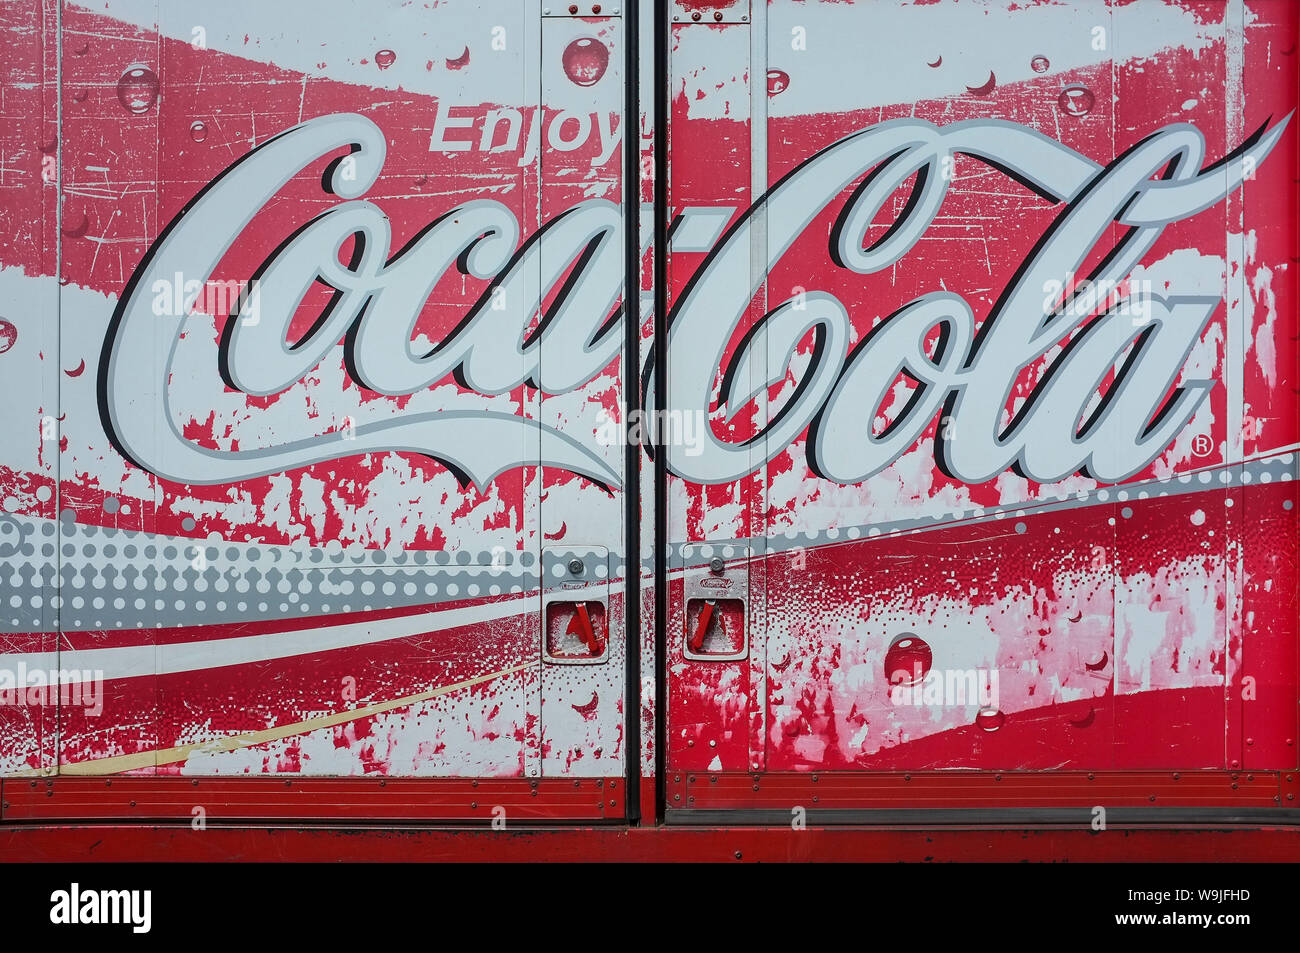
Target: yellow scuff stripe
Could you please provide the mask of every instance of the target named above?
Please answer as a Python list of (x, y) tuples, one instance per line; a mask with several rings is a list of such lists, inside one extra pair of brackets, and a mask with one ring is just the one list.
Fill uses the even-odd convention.
[[(222, 753), (253, 746), (320, 729), (330, 727), (415, 704), (521, 671), (533, 666), (536, 662), (528, 662), (508, 668), (401, 698), (276, 727), (176, 747), (63, 764), (58, 767), (58, 775), (105, 775), (186, 761), (192, 754)], [(24, 773), (37, 774), (41, 772), (33, 771)]]

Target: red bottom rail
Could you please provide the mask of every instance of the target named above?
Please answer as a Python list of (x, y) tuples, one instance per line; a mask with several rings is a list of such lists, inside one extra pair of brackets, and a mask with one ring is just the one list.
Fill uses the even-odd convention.
[[(798, 815), (810, 825), (901, 823), (927, 825), (962, 823), (998, 824), (1069, 823), (1098, 808), (1144, 823), (1294, 822), (1300, 815), (1300, 772), (1199, 770), (1128, 772), (986, 772), (968, 771), (741, 774), (676, 771), (666, 775), (666, 819), (673, 824), (768, 826), (786, 824)], [(185, 821), (306, 824), (321, 823), (512, 825), (619, 823), (627, 817), (623, 778), (371, 778), (122, 776), (69, 776), (0, 780), (0, 824)], [(653, 780), (642, 778), (643, 815), (652, 815)]]
[(126, 820), (136, 822), (165, 820), (244, 821), (440, 822), (459, 823), (586, 823), (617, 820), (626, 817), (622, 778), (534, 779), (205, 777), (113, 777), (59, 777), (6, 779), (0, 783), (0, 823)]
[(493, 831), (489, 829), (224, 827), (193, 828), (135, 825), (61, 826), (0, 827), (0, 861), (229, 862), (274, 861), (326, 862), (341, 859), (365, 862), (430, 861), (504, 862), (509, 861), (820, 861), (1035, 861), (1294, 862), (1300, 859), (1300, 828), (1118, 829), (1096, 832), (1085, 828), (1044, 830), (963, 828), (938, 830), (835, 828), (578, 828)]
[(837, 772), (746, 774), (674, 770), (667, 777), (667, 808), (687, 816), (693, 811), (787, 811), (800, 807), (811, 813), (912, 809), (995, 810), (1017, 808), (1049, 809), (1072, 808), (1204, 808), (1250, 810), (1300, 809), (1300, 784), (1295, 771), (1196, 770), (1100, 772), (1074, 771), (1027, 772), (949, 771), (907, 772)]

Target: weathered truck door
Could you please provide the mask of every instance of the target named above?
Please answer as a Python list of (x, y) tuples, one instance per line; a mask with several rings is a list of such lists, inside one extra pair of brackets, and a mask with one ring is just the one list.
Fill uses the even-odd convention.
[[(31, 0), (35, 40), (12, 51), (37, 86), (26, 105), (34, 118), (24, 146), (52, 156), (55, 175), (23, 179), (22, 200), (57, 224), (5, 238), (2, 274), (33, 307), (0, 328), (16, 340), (0, 360), (24, 375), (3, 451), (7, 529), (19, 534), (0, 554), (24, 611), (5, 614), (6, 662), (74, 670), (102, 689), (96, 704), (59, 704), (6, 720), (5, 772), (54, 775), (12, 814), (170, 816), (280, 814), (492, 821), (610, 819), (624, 817), (623, 440), (623, 26), (620, 11), (495, 0), (468, 5), (305, 3), (227, 9), (202, 2), (61, 8)], [(83, 799), (85, 776), (127, 776)], [(303, 793), (284, 806), (267, 794)]]
[(1296, 443), (1296, 6), (1273, 2), (1115, 4), (850, 3), (672, 3), (668, 202), (677, 238), (700, 233), (709, 209), (721, 226), (698, 245), (670, 241), (669, 410), (706, 416), (702, 441), (669, 449), (671, 573), (666, 801), (671, 821), (865, 820), (887, 810), (1055, 809), (1084, 822), (1094, 804), (1123, 809), (1275, 807), (1283, 801), (1279, 770), (1296, 767), (1295, 457)]

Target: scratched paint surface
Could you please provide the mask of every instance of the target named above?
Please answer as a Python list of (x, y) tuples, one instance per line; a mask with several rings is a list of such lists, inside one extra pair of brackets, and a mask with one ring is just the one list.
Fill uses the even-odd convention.
[[(1295, 569), (1290, 538), (1271, 554), (1251, 551), (1264, 527), (1294, 526), (1294, 483), (1263, 485), (1241, 460), (1282, 460), (1281, 480), (1293, 480), (1297, 401), (1294, 226), (1277, 209), (1295, 207), (1296, 140), (1292, 129), (1277, 163), (1217, 206), (1168, 228), (1129, 276), (1163, 294), (1182, 289), (1223, 298), (1183, 370), (1216, 377), (1213, 393), (1173, 444), (1119, 489), (1079, 475), (1045, 485), (1009, 471), (982, 485), (951, 478), (934, 463), (940, 416), (894, 464), (861, 484), (844, 486), (819, 478), (809, 466), (806, 431), (747, 480), (714, 487), (673, 480), (673, 538), (766, 545), (770, 555), (750, 563), (749, 661), (737, 664), (686, 659), (679, 620), (671, 669), (670, 764), (685, 769), (797, 771), (866, 768), (1097, 768), (1295, 766)], [(755, 28), (767, 30), (759, 62), (741, 25), (684, 24), (674, 31), (672, 203), (679, 206), (724, 193), (742, 210), (751, 187), (771, 186), (845, 135), (892, 119), (1005, 120), (1028, 126), (1105, 165), (1165, 123), (1194, 122), (1221, 156), (1258, 126), (1295, 108), (1297, 9), (1287, 4), (953, 3), (811, 4), (771, 0)], [(810, 290), (831, 291), (851, 315), (853, 344), (918, 295), (942, 289), (963, 296), (980, 321), (1060, 210), (987, 163), (958, 154), (943, 204), (932, 225), (900, 261), (872, 275), (854, 275), (829, 261), (826, 239), (857, 182), (829, 203), (767, 274), (759, 295), (769, 309)], [(890, 645), (908, 638), (927, 647), (924, 671), (988, 686), (989, 672), (999, 676), (996, 706), (958, 697), (891, 696)], [(769, 352), (767, 404), (752, 407), (753, 425), (791, 400), (814, 358), (811, 334), (788, 361)], [(878, 434), (904, 412), (917, 383), (899, 375), (871, 425)], [(1005, 410), (1016, 412), (1050, 366), (1047, 359), (1021, 369)], [(751, 125), (764, 97), (766, 170), (751, 176)], [(906, 207), (906, 187), (881, 209), (867, 242), (881, 238)], [(681, 255), (674, 286), (680, 288), (701, 256)], [(679, 586), (669, 615), (693, 619)], [(732, 156), (722, 172), (687, 157)], [(880, 43), (859, 44), (868, 21)], [(898, 532), (889, 526), (910, 519), (922, 525)], [(727, 352), (743, 344), (743, 323)], [(767, 90), (749, 76), (766, 72)]]
[[(624, 755), (622, 490), (544, 461), (537, 434), (553, 427), (620, 472), (623, 449), (601, 439), (619, 419), (626, 370), (617, 355), (568, 388), (523, 381), (489, 394), (453, 373), (406, 394), (359, 384), (340, 341), (290, 385), (267, 395), (239, 392), (219, 372), (230, 297), (310, 221), (341, 204), (321, 183), (342, 148), (293, 171), (225, 251), (205, 282), (177, 340), (130, 355), (134, 372), (158, 383), (184, 441), (226, 455), (292, 440), (337, 440), (336, 456), (278, 472), (210, 484), (164, 479), (122, 452), (105, 430), (103, 356), (113, 314), (165, 229), (236, 162), (302, 123), (339, 114), (362, 115), (382, 131), (386, 159), (364, 198), (386, 216), (393, 260), (439, 218), (495, 201), (519, 224), (519, 251), (584, 203), (622, 201), (621, 26), (616, 17), (548, 17), (520, 3), (316, 4), (298, 19), (269, 4), (63, 4), (60, 34), (54, 0), (5, 3), (0, 110), (0, 360), (9, 412), (0, 419), (0, 560), (4, 665), (104, 668), (101, 705), (0, 704), (0, 768), (7, 772), (531, 776), (620, 774)], [(748, 475), (726, 483), (670, 478), (669, 766), (782, 772), (820, 769), (1268, 767), (1296, 766), (1295, 460), (1300, 395), (1296, 353), (1295, 125), (1239, 191), (1167, 229), (1128, 277), (1133, 286), (1222, 298), (1182, 371), (1217, 383), (1191, 421), (1147, 467), (1116, 487), (1079, 474), (1047, 484), (1011, 472), (970, 484), (935, 466), (939, 415), (891, 466), (847, 486), (813, 472), (806, 431), (770, 451), (761, 434), (793, 402), (815, 356), (814, 337), (750, 370), (751, 402), (724, 407), (720, 366), (708, 423), (721, 440), (752, 443)], [(733, 223), (768, 188), (847, 135), (892, 120), (1004, 120), (1025, 126), (1104, 166), (1163, 125), (1194, 122), (1213, 162), (1295, 108), (1297, 11), (1291, 2), (796, 2), (752, 2), (750, 20), (674, 26), (668, 123), (671, 209), (728, 209)], [(831, 261), (826, 240), (859, 179), (817, 214), (788, 249), (765, 272), (723, 357), (724, 367), (769, 310), (802, 292), (830, 291), (845, 305), (855, 345), (907, 301), (940, 289), (963, 297), (980, 322), (1061, 208), (975, 157), (956, 155), (943, 208), (912, 250), (885, 271), (856, 275)], [(433, 453), (345, 448), (364, 428), (448, 413), (512, 415), (536, 426), (517, 441), (517, 463), (479, 484)], [(542, 375), (572, 359), (557, 337), (586, 274), (622, 265), (616, 231), (612, 263), (593, 245), (542, 247), (540, 297), (528, 329)], [(708, 543), (747, 579), (747, 603), (717, 609), (730, 636), (745, 626), (743, 659), (688, 659), (687, 579), (714, 555), (681, 543)], [(452, 267), (433, 275), (403, 341), (410, 355), (431, 355), (503, 281)], [(997, 704), (896, 700), (890, 682), (897, 661), (998, 682)], [(595, 634), (607, 649), (596, 665), (545, 662), (543, 645), (581, 646), (570, 612), (545, 616), (542, 593), (604, 599)], [(672, 307), (721, 237), (682, 241), (669, 260)], [(308, 339), (334, 289), (307, 282), (284, 340)], [(881, 406), (861, 410), (875, 434), (903, 415), (915, 385), (900, 376)], [(1045, 377), (1049, 358), (1019, 369), (1005, 411), (1015, 413)], [(907, 189), (894, 193), (867, 233), (873, 241), (905, 210)], [(585, 556), (583, 589), (565, 572), (573, 551), (604, 546), (608, 562)], [(620, 336), (618, 305), (600, 304), (586, 321)], [(652, 765), (651, 706), (641, 710), (642, 768)], [(366, 252), (353, 237), (331, 251), (344, 266)], [(146, 289), (164, 311), (184, 288)], [(1120, 237), (1114, 225), (1090, 261)]]
[[(54, 29), (54, 5), (6, 4), (18, 42), (7, 48), (6, 79), (23, 80), (5, 104), (7, 154), (24, 167), (5, 177), (6, 238), (0, 260), (6, 315), (19, 329), (6, 360), (6, 393), (19, 402), (6, 424), (3, 492), (13, 604), (4, 646), (11, 662), (102, 660), (115, 649), (144, 649), (104, 673), (102, 712), (64, 705), (55, 749), (51, 706), (5, 706), (0, 757), (6, 770), (431, 775), (602, 775), (622, 772), (622, 601), (606, 598), (608, 653), (600, 666), (541, 665), (538, 572), (543, 547), (598, 544), (621, 554), (620, 493), (567, 472), (540, 467), (524, 442), (520, 465), (480, 486), (418, 454), (343, 452), (331, 462), (210, 487), (163, 480), (130, 463), (109, 442), (96, 407), (97, 369), (109, 319), (135, 269), (167, 223), (234, 161), (295, 124), (336, 113), (360, 113), (383, 129), (388, 155), (368, 198), (388, 216), (394, 250), (416, 240), (431, 221), (474, 199), (502, 202), (527, 236), (580, 199), (621, 200), (621, 51), (618, 21), (606, 17), (542, 22), (515, 3), (314, 7), (303, 21), (259, 5), (111, 4), (104, 10), (65, 4), (62, 35)], [(289, 435), (339, 435), (414, 411), (473, 406), (593, 432), (603, 416), (618, 421), (621, 368), (617, 358), (580, 392), (544, 396), (526, 385), (484, 397), (448, 378), (415, 394), (390, 398), (357, 385), (337, 348), (292, 387), (261, 398), (233, 391), (217, 375), (218, 347), (234, 293), (294, 230), (338, 201), (320, 188), (324, 159), (291, 178), (224, 253), (189, 315), (168, 371), (172, 411), (187, 441), (232, 452)], [(430, 348), (458, 324), (489, 282), (452, 271), (433, 284), (411, 330), (412, 348)], [(288, 329), (289, 341), (306, 334), (331, 296), (318, 282), (307, 289)], [(62, 259), (54, 263), (55, 180), (40, 177), (44, 155), (56, 155), (62, 172)], [(31, 587), (51, 572), (61, 554), (65, 615), (57, 639), (48, 614), (56, 589)], [(164, 374), (163, 354), (136, 354), (140, 374)], [(51, 305), (43, 323), (33, 307), (53, 294), (62, 306), (61, 334)], [(544, 295), (543, 312), (561, 293), (566, 267)], [(369, 21), (345, 36), (323, 25)], [(44, 417), (58, 417), (54, 440), (40, 434)], [(61, 99), (62, 128), (46, 120)], [(59, 554), (46, 536), (60, 526)], [(62, 46), (62, 84), (52, 57)], [(600, 450), (618, 465), (621, 448)]]

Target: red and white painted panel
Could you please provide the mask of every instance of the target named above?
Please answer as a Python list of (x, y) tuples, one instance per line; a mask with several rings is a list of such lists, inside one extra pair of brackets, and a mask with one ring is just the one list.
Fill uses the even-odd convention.
[[(1282, 769), (1297, 766), (1295, 457), (1298, 431), (1296, 5), (1279, 0), (827, 2), (674, 0), (669, 6), (670, 73), (639, 80), (670, 84), (659, 133), (670, 162), (666, 417), (649, 422), (668, 445), (667, 766), (715, 773), (988, 769)], [(623, 352), (623, 13), (518, 2), (235, 4), (27, 1), (7, 4), (0, 134), (0, 354), (10, 412), (0, 418), (0, 561), (5, 584), (0, 763), (6, 773), (547, 778), (621, 776), (628, 730), (640, 730), (643, 775), (653, 767), (652, 589), (644, 589), (640, 724), (624, 710), (624, 411), (630, 374)], [(647, 582), (654, 513), (646, 495), (637, 563)], [(77, 699), (54, 699), (32, 682), (61, 670)], [(639, 312), (648, 353), (647, 260)]]
[(673, 4), (670, 199), (684, 232), (692, 205), (723, 206), (714, 244), (673, 250), (669, 404), (688, 418), (671, 459), (670, 523), (677, 569), (670, 611), (670, 767), (716, 773), (976, 769), (1294, 768), (1297, 763), (1296, 545), (1297, 355), (1297, 6), (1272, 0), (1030, 3), (982, 1), (679, 3)]
[[(623, 23), (617, 14), (544, 16), (540, 2), (235, 4), (114, 2), (99, 6), (33, 1), (6, 5), (4, 136), (3, 351), (8, 411), (3, 420), (4, 667), (22, 688), (0, 711), (0, 764), (7, 773), (520, 777), (610, 777), (623, 775), (622, 286)], [(60, 669), (65, 684), (50, 694), (31, 689)]]

